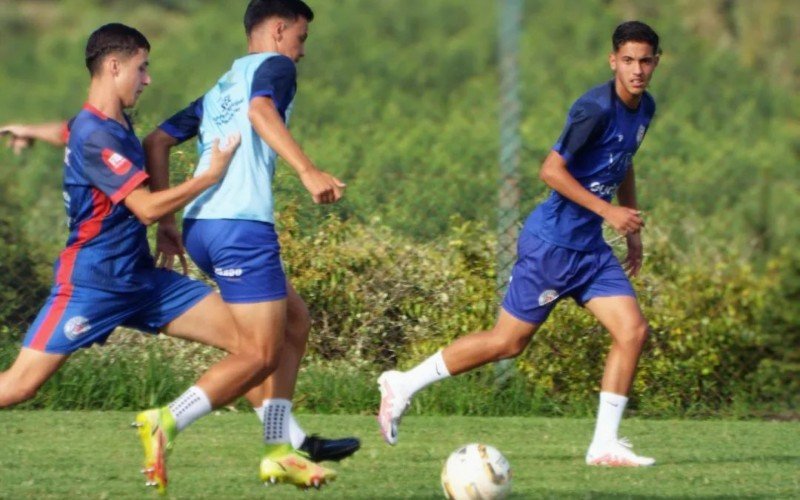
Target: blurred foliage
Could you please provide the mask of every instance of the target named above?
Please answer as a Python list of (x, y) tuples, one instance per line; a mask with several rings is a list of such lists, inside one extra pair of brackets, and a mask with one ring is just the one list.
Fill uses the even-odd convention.
[[(661, 35), (664, 53), (651, 90), (658, 104), (657, 117), (636, 161), (640, 203), (648, 221), (646, 273), (636, 284), (653, 331), (635, 388), (639, 412), (692, 414), (743, 404), (797, 408), (800, 355), (800, 253), (800, 120), (798, 11), (791, 0), (731, 0), (642, 2), (630, 0), (593, 0), (568, 10), (557, 0), (525, 1), (520, 63), (522, 104), (522, 213), (531, 210), (547, 192), (536, 176), (539, 164), (560, 132), (569, 105), (588, 88), (610, 77), (606, 59), (614, 25), (635, 17), (652, 24)], [(400, 0), (311, 2), (316, 14), (300, 76), (292, 129), (312, 159), (348, 183), (346, 199), (333, 207), (314, 206), (289, 167), (279, 167), (276, 182), (287, 268), (316, 318), (310, 356), (319, 363), (356, 360), (373, 370), (392, 365), (408, 366), (458, 335), (492, 325), (498, 301), (494, 285), (493, 227), (498, 183), (498, 78), (496, 64), (496, 5), (490, 2)], [(241, 21), (244, 7), (210, 1), (0, 0), (0, 87), (0, 122), (48, 120), (73, 115), (85, 98), (87, 78), (82, 55), (87, 35), (101, 23), (119, 21), (138, 27), (150, 38), (153, 81), (134, 113), (140, 135), (204, 92), (246, 47)], [(21, 282), (34, 298), (47, 286), (46, 271), (65, 239), (60, 189), (61, 152), (39, 147), (19, 159), (0, 152), (3, 187), (3, 266), (26, 270), (1, 278), (0, 291), (14, 317), (28, 317), (31, 298), (20, 299)], [(571, 409), (589, 403), (597, 384), (608, 339), (596, 322), (574, 305), (562, 305), (517, 365), (529, 389)], [(189, 176), (197, 155), (189, 142), (173, 155), (173, 182)], [(18, 328), (5, 312), (2, 323), (16, 332)]]
[(0, 174), (0, 247), (0, 338), (9, 337), (15, 340), (19, 340), (26, 327), (34, 318), (42, 301), (47, 297), (50, 269), (42, 253), (38, 247), (32, 244), (21, 228), (15, 215), (22, 211), (8, 186), (7, 175)]

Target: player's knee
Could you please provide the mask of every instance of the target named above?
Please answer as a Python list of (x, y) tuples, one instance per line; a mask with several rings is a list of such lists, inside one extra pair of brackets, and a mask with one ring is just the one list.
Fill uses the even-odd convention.
[(649, 327), (648, 322), (644, 319), (641, 320), (627, 327), (619, 340), (631, 348), (641, 348), (644, 344), (649, 334)]
[(290, 318), (287, 329), (287, 341), (291, 343), (295, 350), (304, 351), (307, 344), (311, 328), (311, 320), (309, 315), (306, 313), (292, 318)]
[(256, 359), (255, 364), (256, 362), (258, 373), (265, 378), (267, 376), (276, 370), (280, 362), (281, 354), (283, 348), (282, 344), (274, 344), (253, 352), (253, 354)]
[(530, 335), (518, 335), (507, 333), (503, 333), (494, 337), (498, 339), (498, 342), (495, 347), (497, 351), (496, 356), (497, 359), (505, 359), (517, 357), (526, 349), (530, 341)]

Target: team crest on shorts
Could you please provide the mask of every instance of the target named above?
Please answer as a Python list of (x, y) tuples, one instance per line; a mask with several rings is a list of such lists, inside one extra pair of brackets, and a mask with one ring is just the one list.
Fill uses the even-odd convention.
[(558, 298), (558, 292), (553, 289), (548, 289), (541, 293), (538, 299), (539, 306), (543, 306), (551, 302), (552, 302)]
[(82, 336), (92, 329), (88, 321), (88, 319), (82, 316), (76, 316), (69, 319), (64, 326), (64, 332), (67, 338), (73, 341)]

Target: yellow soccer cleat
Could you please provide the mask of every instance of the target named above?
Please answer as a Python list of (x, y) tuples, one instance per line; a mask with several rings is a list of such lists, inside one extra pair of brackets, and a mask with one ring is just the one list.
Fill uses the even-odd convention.
[(336, 472), (313, 462), (288, 444), (266, 445), (265, 453), (260, 465), (260, 479), (266, 485), (280, 483), (292, 484), (300, 488), (308, 488), (313, 487), (318, 489), (325, 484), (335, 480), (337, 476)]
[(144, 451), (144, 467), (142, 471), (146, 477), (146, 486), (155, 486), (160, 493), (165, 493), (168, 481), (166, 464), (167, 456), (172, 447), (173, 442), (177, 432), (176, 424), (172, 415), (167, 408), (161, 408), (144, 411), (138, 414), (133, 425), (137, 428)]

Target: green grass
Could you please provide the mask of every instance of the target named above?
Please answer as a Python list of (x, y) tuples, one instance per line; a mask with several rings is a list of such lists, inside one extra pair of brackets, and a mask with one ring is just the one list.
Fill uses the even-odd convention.
[[(446, 456), (461, 444), (478, 440), (496, 446), (506, 455), (514, 468), (513, 498), (787, 498), (800, 496), (800, 422), (677, 421), (627, 420), (622, 429), (641, 450), (658, 458), (658, 466), (643, 470), (591, 469), (581, 463), (592, 429), (591, 419), (448, 417), (407, 417), (402, 426), (400, 443), (394, 449), (382, 443), (373, 417), (301, 415), (300, 419), (308, 430), (340, 435), (351, 434), (362, 438), (362, 451), (337, 466), (341, 478), (322, 492), (305, 493), (288, 486), (273, 486), (268, 490), (255, 479), (259, 448), (258, 427), (252, 414), (223, 412), (200, 421), (182, 435), (170, 459), (170, 498), (309, 498), (324, 494), (325, 498), (440, 498), (439, 471)], [(0, 421), (0, 498), (138, 498), (157, 497), (143, 487), (137, 438), (129, 426), (133, 412), (2, 411)]]

